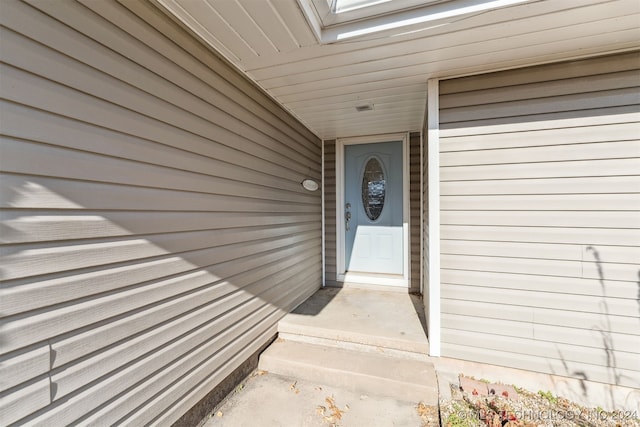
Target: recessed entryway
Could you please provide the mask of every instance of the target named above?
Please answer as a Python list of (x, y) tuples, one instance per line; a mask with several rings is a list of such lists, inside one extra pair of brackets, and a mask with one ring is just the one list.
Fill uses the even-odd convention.
[(409, 235), (408, 140), (406, 133), (405, 134), (339, 139), (336, 144), (336, 260), (338, 281), (409, 288)]

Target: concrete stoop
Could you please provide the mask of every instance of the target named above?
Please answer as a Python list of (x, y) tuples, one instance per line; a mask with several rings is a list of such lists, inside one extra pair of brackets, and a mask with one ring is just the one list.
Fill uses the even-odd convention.
[[(370, 349), (377, 351), (381, 349), (389, 351), (397, 351), (400, 357), (415, 358), (413, 357), (425, 358), (429, 351), (429, 346), (417, 317), (411, 322), (412, 318), (391, 321), (363, 319), (339, 319), (332, 323), (319, 324), (314, 318), (310, 320), (294, 313), (283, 318), (278, 325), (279, 337), (289, 340), (321, 343), (325, 345), (336, 346), (360, 346), (363, 351)], [(392, 328), (399, 323), (403, 323), (403, 327)], [(385, 327), (392, 330), (383, 330), (382, 322)], [(397, 332), (404, 328), (406, 331)]]
[(429, 407), (438, 407), (438, 387), (434, 366), (428, 359), (429, 345), (416, 306), (423, 303), (415, 296), (401, 293), (354, 289), (325, 288), (320, 290), (278, 323), (278, 339), (260, 356), (259, 369), (280, 376), (314, 382), (358, 393), (364, 396), (379, 396), (416, 405), (420, 402)]
[(278, 375), (321, 383), (369, 395), (385, 396), (404, 401), (417, 403), (422, 402), (428, 406), (438, 406), (438, 390), (434, 366), (426, 360), (416, 360), (412, 358), (386, 354), (382, 348), (379, 353), (354, 349), (297, 341), (285, 340), (280, 338), (263, 353), (260, 359), (259, 369)]

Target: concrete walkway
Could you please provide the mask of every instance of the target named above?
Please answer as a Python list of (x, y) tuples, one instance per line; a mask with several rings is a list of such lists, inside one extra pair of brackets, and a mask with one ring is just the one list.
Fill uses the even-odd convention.
[(207, 422), (204, 427), (318, 427), (322, 426), (371, 427), (401, 426), (406, 427), (438, 427), (437, 414), (432, 408), (421, 408), (414, 402), (409, 402), (347, 390), (333, 386), (266, 373), (250, 377), (241, 389), (237, 389)]
[(206, 427), (219, 426), (438, 426), (438, 388), (434, 366), (428, 359), (428, 343), (424, 327), (422, 302), (419, 297), (404, 293), (373, 290), (325, 288), (321, 290), (278, 323), (279, 338), (261, 355), (258, 374), (254, 375), (221, 406), (209, 421)]

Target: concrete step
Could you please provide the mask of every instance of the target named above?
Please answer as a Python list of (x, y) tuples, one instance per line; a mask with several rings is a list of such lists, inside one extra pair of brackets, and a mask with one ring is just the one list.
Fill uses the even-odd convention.
[(414, 346), (406, 346), (391, 344), (382, 340), (370, 339), (357, 340), (352, 337), (343, 337), (343, 339), (337, 339), (331, 334), (326, 335), (334, 338), (326, 338), (319, 336), (315, 336), (312, 334), (294, 334), (286, 332), (279, 332), (278, 336), (285, 340), (345, 349), (369, 353), (382, 354), (404, 359), (419, 360), (424, 360), (428, 356), (423, 352), (408, 351), (406, 348), (414, 349)]
[(426, 355), (429, 351), (429, 345), (420, 317), (424, 312), (422, 302), (418, 296), (390, 292), (324, 288), (316, 293), (292, 312), (286, 315), (278, 324), (279, 336), (292, 340), (322, 340), (387, 349)]
[(427, 405), (437, 405), (438, 399), (437, 379), (433, 365), (426, 360), (411, 360), (387, 355), (295, 341), (290, 341), (279, 338), (260, 357), (259, 368), (273, 374), (306, 380), (359, 392), (364, 394), (391, 397), (398, 400), (410, 402), (423, 402)]
[[(377, 330), (373, 329), (369, 330), (356, 330), (352, 328), (339, 328), (335, 326), (329, 326), (314, 324), (307, 324), (300, 322), (299, 317), (288, 315), (279, 322), (278, 327), (279, 336), (292, 340), (308, 341), (309, 338), (316, 338), (319, 340), (333, 341), (337, 343), (350, 343), (373, 347), (400, 351), (425, 355), (429, 354), (429, 345), (424, 334), (421, 336), (408, 335), (401, 332), (393, 334), (382, 334)], [(419, 328), (419, 323), (416, 322)]]

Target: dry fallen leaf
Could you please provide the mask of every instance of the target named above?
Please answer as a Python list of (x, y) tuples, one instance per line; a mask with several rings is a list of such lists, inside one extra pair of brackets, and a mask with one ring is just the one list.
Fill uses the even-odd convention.
[(289, 391), (290, 390), (295, 392), (295, 394), (299, 394), (300, 392), (300, 391), (297, 387), (297, 380), (290, 385)]
[(439, 421), (438, 411), (437, 407), (427, 405), (420, 401), (416, 407), (417, 412), (421, 419), (423, 427), (427, 427), (440, 426)]
[(423, 402), (419, 402), (416, 408), (418, 413), (420, 416), (424, 416), (428, 414), (428, 408)]
[(331, 417), (336, 420), (336, 421), (341, 419), (344, 412), (344, 411), (339, 409), (336, 405), (333, 396), (329, 397), (328, 396), (325, 400), (329, 406), (329, 408), (331, 411)]

